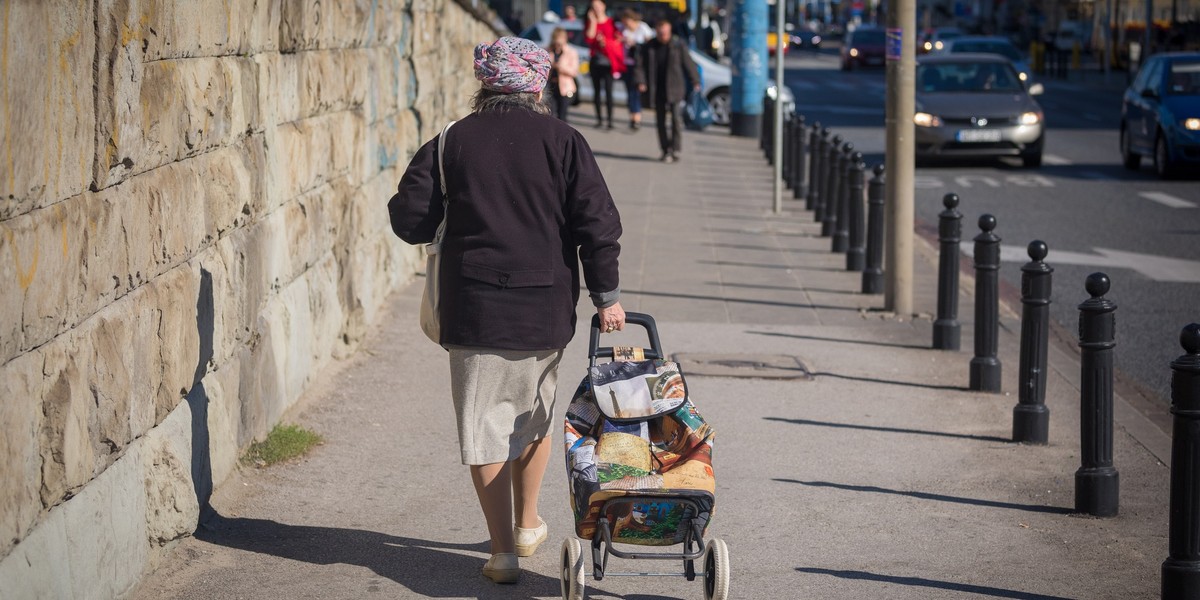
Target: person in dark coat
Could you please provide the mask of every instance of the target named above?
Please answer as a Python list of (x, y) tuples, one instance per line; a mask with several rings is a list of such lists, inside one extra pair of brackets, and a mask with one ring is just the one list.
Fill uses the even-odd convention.
[(672, 28), (669, 20), (663, 19), (656, 24), (656, 37), (642, 46), (635, 72), (640, 90), (648, 92), (652, 104), (655, 108), (659, 142), (662, 153), (662, 160), (669, 163), (678, 160), (682, 145), (681, 103), (686, 99), (686, 94), (689, 89), (700, 91), (700, 77), (696, 66), (689, 53), (687, 46), (679, 39), (672, 36)]
[[(439, 161), (437, 137), (416, 152), (388, 205), (393, 231), (408, 244), (430, 243), (445, 216), (439, 272), (426, 275), (439, 278), (441, 343), (449, 352), (451, 380), (463, 464), (467, 464), (488, 526), (492, 554), (482, 572), (498, 583), (516, 583), (520, 573), (517, 556), (530, 556), (548, 533), (537, 512), (538, 493), (550, 453), (558, 363), (575, 330), (580, 269), (606, 332), (623, 329), (625, 317), (619, 301), (620, 217), (590, 148), (580, 132), (550, 115), (541, 97), (552, 67), (549, 53), (528, 40), (506, 37), (475, 49), (475, 75), (483, 85), (472, 101), (474, 112), (445, 130), (444, 155)], [(448, 205), (443, 209), (439, 162), (444, 166)]]

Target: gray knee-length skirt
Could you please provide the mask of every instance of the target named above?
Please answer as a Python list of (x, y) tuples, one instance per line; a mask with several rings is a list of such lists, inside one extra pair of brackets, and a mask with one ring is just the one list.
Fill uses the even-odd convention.
[(553, 420), (558, 368), (563, 350), (519, 351), (450, 346), (449, 351), (452, 393), (456, 416), (463, 465), (480, 465), (506, 462), (517, 458), (530, 443), (551, 435)]

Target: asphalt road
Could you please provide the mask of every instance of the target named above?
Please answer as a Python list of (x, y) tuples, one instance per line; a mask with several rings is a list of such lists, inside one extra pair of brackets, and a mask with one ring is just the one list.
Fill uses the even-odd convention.
[[(935, 225), (945, 192), (960, 194), (965, 241), (979, 233), (975, 220), (983, 213), (995, 214), (1006, 251), (1000, 276), (1019, 289), (1020, 265), (1027, 260), (1024, 249), (1030, 240), (1041, 239), (1051, 247), (1047, 262), (1055, 268), (1051, 316), (1069, 332), (1077, 331), (1077, 305), (1088, 297), (1082, 286), (1089, 272), (1104, 271), (1113, 280), (1109, 297), (1118, 303), (1116, 365), (1123, 379), (1130, 381), (1152, 401), (1169, 403), (1170, 361), (1181, 353), (1177, 338), (1182, 325), (1200, 320), (1200, 180), (1158, 181), (1147, 163), (1137, 172), (1123, 170), (1118, 152), (1121, 76), (1114, 76), (1108, 86), (1101, 79), (1043, 80), (1047, 91), (1040, 99), (1048, 126), (1044, 165), (1039, 169), (1025, 169), (1015, 160), (940, 163), (919, 167), (915, 179), (917, 219)], [(885, 144), (885, 76), (883, 70), (840, 72), (835, 55), (796, 52), (786, 60), (786, 82), (797, 97), (797, 111), (842, 135), (863, 152), (869, 166), (882, 161)], [(960, 315), (970, 315), (970, 306), (960, 306)]]

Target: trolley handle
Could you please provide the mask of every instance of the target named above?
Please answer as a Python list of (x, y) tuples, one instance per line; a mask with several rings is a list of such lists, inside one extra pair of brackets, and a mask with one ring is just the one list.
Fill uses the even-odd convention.
[[(652, 316), (642, 313), (626, 312), (626, 323), (640, 326), (646, 329), (651, 347), (644, 353), (646, 358), (653, 359), (665, 358), (661, 346), (655, 321)], [(599, 338), (601, 334), (599, 314), (592, 316), (591, 321), (589, 349), (588, 355), (594, 364), (595, 358), (613, 358), (613, 347), (599, 347)]]

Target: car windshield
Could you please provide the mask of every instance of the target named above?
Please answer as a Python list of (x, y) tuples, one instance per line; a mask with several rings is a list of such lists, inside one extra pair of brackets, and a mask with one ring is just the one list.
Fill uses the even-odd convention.
[(1008, 93), (1020, 92), (1024, 88), (1008, 64), (996, 62), (981, 62), (979, 63), (939, 63), (919, 65), (917, 71), (918, 90), (923, 93), (960, 92)]
[(884, 31), (880, 30), (862, 30), (856, 31), (852, 34), (852, 43), (856, 45), (883, 45), (885, 41)]
[(1166, 82), (1165, 89), (1166, 95), (1192, 96), (1200, 94), (1200, 61), (1175, 61), (1170, 64), (1170, 70)]
[(1010, 44), (998, 41), (977, 41), (959, 40), (954, 43), (951, 50), (954, 53), (988, 53), (1001, 55), (1013, 61), (1019, 61), (1021, 57), (1018, 51)]

